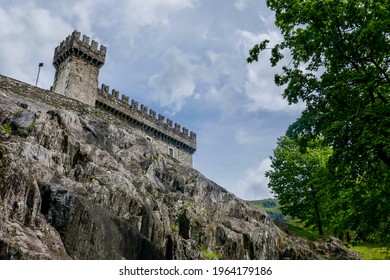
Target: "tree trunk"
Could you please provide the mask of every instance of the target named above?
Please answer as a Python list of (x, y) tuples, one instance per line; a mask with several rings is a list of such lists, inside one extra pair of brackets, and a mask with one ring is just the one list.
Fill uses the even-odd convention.
[(322, 223), (320, 216), (319, 203), (315, 192), (313, 187), (310, 187), (312, 192), (311, 191), (312, 195), (314, 204), (314, 208), (316, 217), (316, 221), (318, 230), (320, 236), (322, 236), (324, 235)]

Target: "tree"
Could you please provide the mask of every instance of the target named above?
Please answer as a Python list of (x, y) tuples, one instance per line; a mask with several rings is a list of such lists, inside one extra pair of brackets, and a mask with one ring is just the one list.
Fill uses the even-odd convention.
[[(271, 62), (273, 66), (284, 62), (283, 57), (290, 59), (282, 68), (282, 73), (275, 75), (275, 84), (285, 87), (283, 95), (289, 103), (306, 102), (306, 107), (299, 119), (289, 127), (286, 135), (295, 140), (302, 151), (314, 140), (321, 136), (331, 148), (333, 152), (329, 160), (329, 173), (332, 179), (328, 187), (327, 204), (327, 219), (332, 221), (332, 226), (335, 231), (354, 229), (363, 238), (375, 238), (389, 241), (390, 212), (390, 140), (390, 0), (267, 0), (267, 6), (275, 12), (276, 22), (283, 36), (283, 41), (271, 48)], [(257, 61), (261, 52), (268, 48), (269, 41), (265, 40), (254, 46), (250, 51), (248, 62)]]
[[(362, 168), (360, 159), (368, 157), (383, 161), (390, 168), (390, 111), (390, 75), (389, 71), (390, 59), (390, 7), (389, 0), (267, 0), (268, 7), (275, 11), (276, 23), (283, 35), (284, 41), (272, 47), (271, 64), (274, 66), (281, 62), (287, 50), (292, 61), (283, 67), (282, 73), (275, 76), (275, 83), (280, 86), (288, 85), (284, 91), (284, 96), (291, 104), (303, 100), (307, 105), (301, 117), (289, 130), (289, 136), (305, 135), (301, 139), (303, 144), (319, 135), (323, 135), (326, 141), (331, 144), (334, 150), (334, 157), (345, 162), (353, 162), (354, 168)], [(258, 54), (266, 48), (269, 41), (265, 40), (251, 49), (248, 62), (258, 61)]]
[(330, 169), (328, 175), (329, 180), (328, 189), (324, 212), (327, 212), (327, 218), (328, 230), (334, 234), (341, 235), (344, 233), (349, 232), (353, 234), (355, 239), (366, 241), (379, 242), (390, 244), (390, 205), (389, 201), (390, 191), (388, 187), (390, 184), (390, 170), (383, 162), (379, 161), (370, 164), (363, 173), (357, 175), (352, 167), (341, 166)]
[(283, 213), (299, 219), (304, 222), (309, 226), (316, 226), (320, 235), (324, 235), (323, 206), (323, 198), (326, 193), (327, 162), (332, 152), (329, 147), (324, 147), (320, 138), (311, 141), (305, 151), (301, 151), (297, 141), (286, 136), (279, 138), (277, 147), (274, 151), (274, 155), (271, 159), (271, 166), (273, 170), (266, 172), (266, 176), (270, 179), (269, 186), (279, 200), (282, 206)]

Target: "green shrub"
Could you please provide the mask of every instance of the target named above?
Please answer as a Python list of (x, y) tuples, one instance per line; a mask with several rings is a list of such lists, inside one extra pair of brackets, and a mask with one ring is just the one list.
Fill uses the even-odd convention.
[(303, 238), (307, 240), (313, 241), (317, 241), (319, 237), (320, 236), (316, 233), (314, 233), (307, 229), (299, 227), (290, 223), (286, 223), (286, 224), (288, 227), (289, 232), (293, 235)]
[(12, 132), (12, 127), (8, 124), (3, 124), (2, 126), (5, 132), (9, 134), (13, 133)]
[(207, 249), (202, 246), (200, 249), (200, 252), (206, 260), (217, 260), (221, 259), (221, 257), (219, 253), (212, 251)]
[(171, 230), (174, 232), (178, 232), (178, 224), (177, 223), (173, 223), (172, 225), (171, 223)]

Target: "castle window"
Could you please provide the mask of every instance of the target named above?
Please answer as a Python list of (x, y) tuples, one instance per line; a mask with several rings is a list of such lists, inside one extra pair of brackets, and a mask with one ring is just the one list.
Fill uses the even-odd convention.
[(169, 147), (168, 150), (168, 155), (172, 157), (174, 157), (174, 149)]

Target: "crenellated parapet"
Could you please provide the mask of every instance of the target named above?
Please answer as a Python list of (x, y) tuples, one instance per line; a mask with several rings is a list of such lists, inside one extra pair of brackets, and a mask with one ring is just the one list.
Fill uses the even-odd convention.
[(110, 93), (109, 86), (102, 84), (97, 95), (96, 106), (102, 109), (113, 113), (127, 120), (132, 124), (140, 128), (145, 132), (166, 142), (168, 142), (192, 154), (196, 151), (196, 133), (193, 132), (184, 127), (182, 128), (180, 124), (176, 123), (162, 115), (142, 104), (139, 106), (138, 102), (134, 100), (130, 100), (128, 96), (124, 95), (120, 96), (119, 91), (113, 89)]
[(78, 56), (79, 57), (100, 68), (105, 62), (106, 50), (107, 50), (105, 46), (101, 45), (99, 50), (98, 47), (98, 43), (93, 40), (90, 44), (90, 38), (84, 34), (81, 40), (80, 38), (81, 34), (75, 30), (75, 31), (64, 40), (55, 49), (54, 55), (53, 62), (54, 67), (56, 68), (67, 58), (72, 55)]

